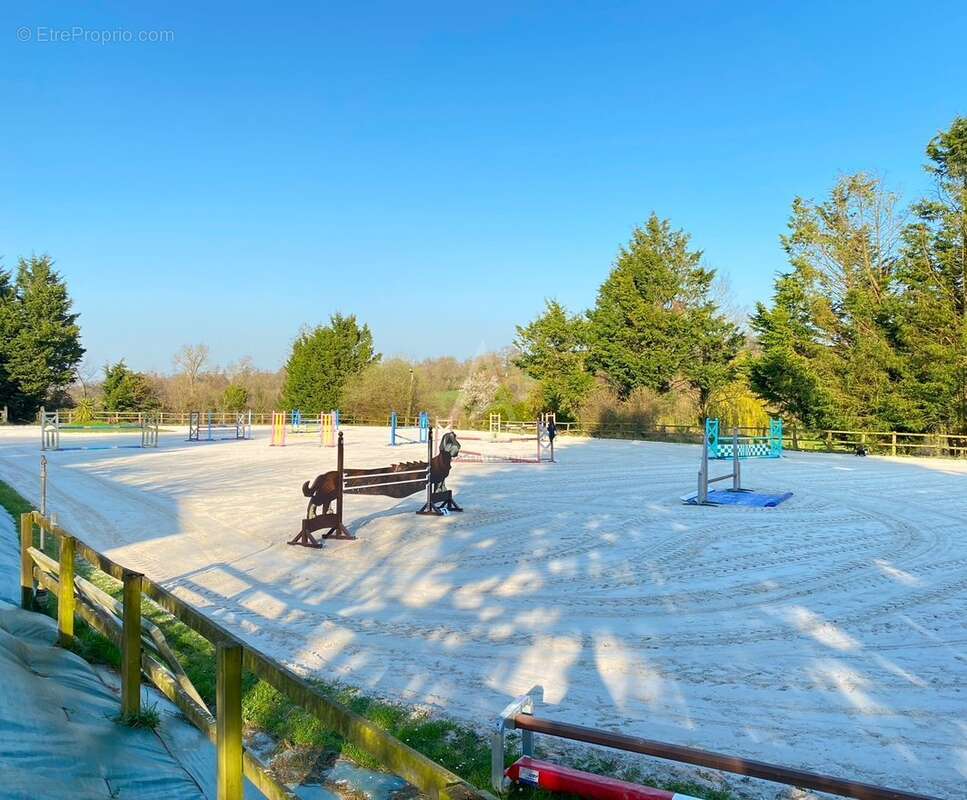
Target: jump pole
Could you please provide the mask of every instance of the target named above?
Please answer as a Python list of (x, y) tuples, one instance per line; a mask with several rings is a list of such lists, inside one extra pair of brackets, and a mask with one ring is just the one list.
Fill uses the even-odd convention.
[[(619, 798), (639, 800), (695, 800), (689, 796), (620, 781), (610, 777), (568, 768), (535, 757), (534, 736), (539, 734), (647, 756), (815, 791), (825, 792), (856, 800), (939, 800), (925, 794), (890, 788), (726, 754), (538, 717), (534, 715), (534, 700), (530, 695), (520, 696), (504, 709), (493, 730), (491, 741), (492, 785), (497, 792), (505, 793), (511, 781), (555, 791), (577, 793), (585, 797), (612, 800)], [(506, 732), (520, 730), (522, 756), (505, 771)]]

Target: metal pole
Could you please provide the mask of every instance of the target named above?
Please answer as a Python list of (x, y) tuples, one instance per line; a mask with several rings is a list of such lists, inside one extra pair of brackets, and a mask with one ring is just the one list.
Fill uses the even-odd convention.
[[(47, 490), (48, 472), (46, 456), (42, 455), (40, 460), (41, 468), (41, 491), (40, 512), (43, 517), (47, 518)], [(43, 551), (45, 543), (45, 532), (43, 526), (40, 529), (40, 550)]]
[(702, 456), (698, 478), (697, 497), (699, 504), (705, 504), (708, 500), (708, 456), (709, 436), (707, 432), (703, 436)]
[(343, 526), (343, 495), (345, 478), (344, 471), (344, 452), (343, 433), (340, 431), (337, 438), (337, 485), (336, 512), (338, 520), (338, 526)]
[(433, 438), (432, 429), (427, 429), (427, 440), (428, 446), (427, 459), (426, 494), (427, 510), (432, 513), (434, 509), (432, 503), (432, 468), (433, 446)]
[(740, 463), (738, 445), (738, 427), (733, 427), (732, 445), (733, 447), (733, 491), (741, 491), (741, 486)]
[(901, 790), (888, 788), (724, 754), (565, 723), (534, 717), (527, 713), (518, 713), (507, 721), (508, 725), (522, 731), (528, 731), (654, 757), (681, 763), (694, 765), (798, 787), (831, 793), (858, 800), (936, 800), (929, 796)]
[(406, 418), (409, 419), (412, 414), (413, 392), (414, 380), (415, 376), (414, 371), (411, 367), (409, 370), (409, 382), (407, 406)]

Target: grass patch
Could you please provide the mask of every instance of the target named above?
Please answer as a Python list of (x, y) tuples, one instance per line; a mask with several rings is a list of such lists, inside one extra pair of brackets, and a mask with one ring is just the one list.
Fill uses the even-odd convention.
[(34, 510), (32, 505), (18, 493), (4, 482), (0, 481), (0, 504), (10, 515), (14, 520), (17, 525), (17, 530), (19, 530), (19, 523), (20, 515)]
[[(435, 718), (406, 706), (369, 697), (354, 688), (335, 682), (310, 680), (317, 689), (356, 712), (427, 757), (453, 771), (474, 786), (490, 791), (490, 745), (485, 732), (447, 720)], [(248, 728), (268, 733), (285, 748), (312, 751), (314, 762), (327, 762), (339, 755), (369, 769), (381, 769), (381, 765), (369, 754), (327, 729), (313, 716), (254, 675), (246, 674), (243, 679), (243, 717)], [(210, 708), (215, 709), (215, 647), (193, 630), (143, 596), (141, 613), (160, 628), (188, 676)], [(77, 618), (72, 650), (90, 662), (120, 666), (120, 652), (115, 645)], [(734, 794), (685, 782), (669, 782), (648, 775), (646, 784), (710, 800), (734, 800)], [(591, 756), (574, 764), (577, 768), (634, 781), (642, 780), (642, 772), (620, 767), (618, 762)], [(78, 558), (75, 572), (116, 598), (121, 599), (122, 584)], [(20, 514), (33, 510), (32, 505), (6, 484), (0, 481), (0, 503), (18, 522)], [(160, 719), (155, 706), (128, 720), (117, 718), (123, 724), (154, 729)], [(510, 794), (537, 800), (560, 796), (516, 786)], [(55, 537), (46, 537), (44, 552), (57, 559)], [(56, 619), (56, 598), (49, 595), (44, 610)], [(508, 765), (513, 758), (508, 747)], [(35, 532), (35, 545), (40, 541)]]
[(118, 715), (115, 719), (115, 721), (130, 728), (156, 730), (160, 723), (160, 712), (159, 714), (157, 703), (154, 703), (142, 708), (137, 714), (130, 714)]

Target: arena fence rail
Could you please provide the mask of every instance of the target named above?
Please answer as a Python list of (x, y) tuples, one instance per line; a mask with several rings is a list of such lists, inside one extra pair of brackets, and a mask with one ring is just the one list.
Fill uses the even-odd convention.
[[(55, 593), (58, 600), (58, 632), (60, 645), (67, 647), (73, 642), (75, 615), (80, 617), (121, 648), (121, 713), (130, 714), (139, 712), (143, 675), (216, 744), (218, 797), (222, 800), (243, 800), (243, 775), (271, 800), (295, 800), (296, 795), (274, 777), (258, 756), (243, 747), (242, 670), (250, 671), (318, 719), (327, 728), (374, 756), (380, 763), (430, 797), (442, 800), (492, 800), (488, 795), (325, 694), (288, 669), (240, 639), (147, 576), (128, 569), (94, 549), (37, 511), (21, 515), (21, 607), (32, 610), (37, 586)], [(217, 704), (213, 715), (184, 673), (160, 632), (141, 616), (141, 601), (144, 596), (216, 646)], [(74, 573), (78, 557), (124, 584), (121, 603)], [(56, 539), (58, 558), (50, 558), (34, 546), (37, 529)]]
[[(861, 445), (871, 454), (922, 457), (967, 457), (967, 434), (863, 430), (804, 429), (793, 422), (783, 429), (783, 450), (852, 453)], [(557, 425), (559, 435), (578, 435), (596, 438), (701, 443), (703, 436), (702, 427), (692, 424), (665, 424), (651, 425), (634, 422), (599, 422), (586, 423), (559, 421)], [(68, 422), (137, 421), (141, 412), (90, 412), (76, 409), (58, 409), (62, 420)], [(346, 413), (341, 415), (341, 424), (347, 426), (386, 427), (386, 419)], [(190, 412), (173, 411), (158, 411), (157, 415), (160, 426), (188, 425)], [(252, 425), (269, 426), (272, 422), (272, 411), (254, 411)], [(740, 435), (768, 436), (768, 426), (739, 426)], [(419, 426), (418, 418), (406, 419), (399, 415), (399, 426)], [(219, 422), (228, 423), (234, 412), (214, 412)], [(502, 421), (502, 427), (509, 429), (516, 425), (533, 426), (533, 422)], [(468, 430), (489, 430), (489, 422), (485, 420), (481, 425), (461, 426)]]

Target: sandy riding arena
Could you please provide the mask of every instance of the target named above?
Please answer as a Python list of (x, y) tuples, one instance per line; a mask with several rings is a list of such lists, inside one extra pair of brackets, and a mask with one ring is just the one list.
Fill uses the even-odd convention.
[[(300, 484), (335, 464), (335, 451), (307, 441), (271, 449), (267, 429), (256, 429), (254, 440), (188, 444), (183, 433), (162, 433), (159, 449), (50, 452), (50, 509), (68, 529), (130, 568), (142, 570), (267, 653), (303, 672), (344, 680), (371, 693), (416, 703), (477, 725), (482, 733), (509, 699), (538, 685), (544, 688), (542, 715), (948, 797), (960, 796), (967, 779), (967, 462), (797, 454), (745, 463), (742, 481), (755, 489), (795, 492), (795, 496), (777, 509), (687, 507), (678, 498), (695, 489), (699, 447), (669, 444), (559, 439), (557, 464), (461, 464), (458, 459), (448, 482), (466, 513), (431, 519), (416, 516), (421, 498), (346, 497), (346, 523), (359, 540), (328, 542), (322, 551), (287, 546), (306, 507)], [(39, 428), (0, 429), (0, 478), (34, 501), (38, 500)], [(426, 455), (422, 445), (389, 448), (386, 430), (346, 428), (346, 466), (373, 467)], [(468, 441), (467, 448), (501, 453), (500, 446)]]

